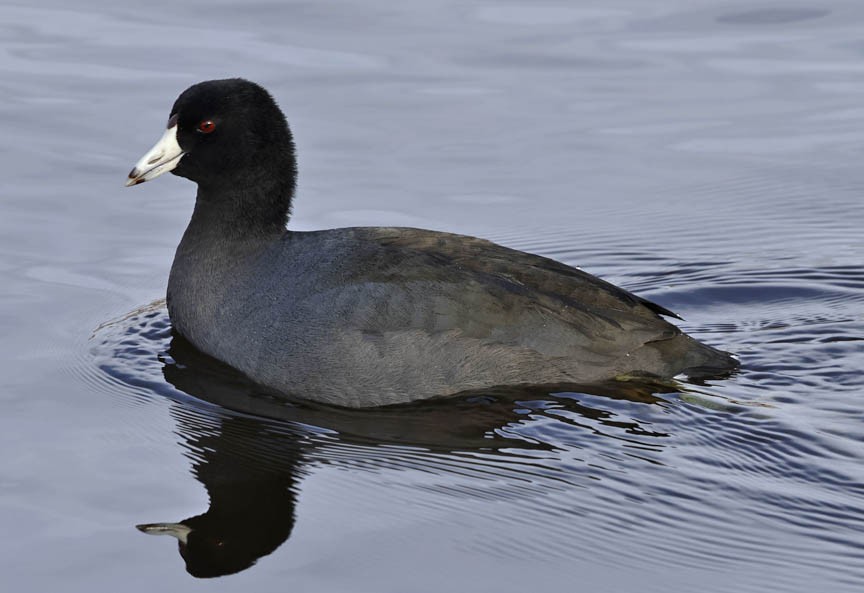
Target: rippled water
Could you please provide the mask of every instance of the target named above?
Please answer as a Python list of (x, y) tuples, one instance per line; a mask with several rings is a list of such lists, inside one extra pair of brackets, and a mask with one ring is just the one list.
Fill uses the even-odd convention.
[[(91, 0), (71, 5), (47, 1), (0, 5), (0, 112), (3, 173), (0, 177), (0, 370), (0, 525), (0, 581), (15, 591), (192, 589), (279, 591), (856, 591), (864, 590), (864, 199), (862, 73), (864, 9), (852, 1), (744, 4), (730, 1), (323, 3), (150, 2), (146, 7)], [(579, 393), (517, 392), (382, 410), (350, 411), (281, 402), (174, 338), (161, 300), (173, 251), (191, 210), (194, 187), (174, 177), (124, 191), (124, 174), (159, 134), (174, 96), (194, 81), (239, 74), (268, 86), (287, 113), (298, 141), (301, 175), (293, 229), (370, 224), (422, 226), (479, 235), (579, 266), (681, 313), (685, 331), (742, 357), (742, 371), (733, 378), (704, 385), (617, 384)], [(181, 557), (173, 540), (142, 535), (135, 525), (182, 521), (196, 528)]]

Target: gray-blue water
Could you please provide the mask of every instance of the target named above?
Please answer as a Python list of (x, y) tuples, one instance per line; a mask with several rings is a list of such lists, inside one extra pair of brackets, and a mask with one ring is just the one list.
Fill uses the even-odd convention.
[[(681, 0), (346, 2), (137, 2), (43, 0), (0, 4), (0, 475), (0, 589), (7, 591), (205, 591), (438, 592), (443, 591), (848, 592), (864, 590), (864, 16), (861, 2)], [(730, 380), (651, 392), (633, 384), (600, 393), (533, 393), (393, 411), (348, 412), (281, 405), (171, 339), (162, 299), (173, 251), (191, 211), (194, 186), (170, 175), (132, 190), (121, 187), (128, 170), (161, 133), (172, 101), (191, 82), (227, 76), (244, 76), (269, 87), (287, 114), (297, 138), (301, 173), (292, 229), (361, 225), (410, 225), (479, 235), (576, 265), (681, 313), (687, 332), (742, 357), (743, 371)], [(193, 579), (173, 539), (141, 534), (135, 524), (187, 520), (206, 540), (184, 550), (194, 573), (240, 570), (231, 577)]]

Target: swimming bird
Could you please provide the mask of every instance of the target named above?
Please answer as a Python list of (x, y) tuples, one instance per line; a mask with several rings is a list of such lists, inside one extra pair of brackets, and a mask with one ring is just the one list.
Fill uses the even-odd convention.
[(473, 237), (413, 228), (360, 227), (301, 232), (286, 230), (297, 178), (294, 140), (283, 113), (271, 95), (258, 84), (239, 78), (201, 82), (190, 87), (175, 100), (164, 134), (129, 173), (127, 185), (139, 184), (170, 172), (198, 183), (194, 212), (177, 249), (168, 280), (167, 305), (173, 328), (201, 351), (241, 371), (253, 381), (274, 392), (333, 405), (359, 407), (389, 405), (504, 386), (596, 383), (632, 375), (668, 378), (684, 373), (697, 376), (727, 373), (738, 366), (735, 357), (693, 339), (663, 317), (676, 317), (675, 313), (569, 265)]

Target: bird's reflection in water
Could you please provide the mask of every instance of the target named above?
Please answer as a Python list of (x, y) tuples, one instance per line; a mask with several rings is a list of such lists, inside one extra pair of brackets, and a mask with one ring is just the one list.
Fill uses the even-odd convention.
[(299, 453), (296, 440), (289, 435), (280, 435), (268, 431), (266, 426), (254, 419), (217, 414), (211, 417), (212, 423), (206, 421), (206, 415), (174, 413), (183, 442), (193, 463), (193, 474), (206, 488), (210, 502), (207, 512), (176, 523), (160, 523), (137, 526), (146, 533), (172, 535), (177, 538), (179, 551), (186, 563), (187, 572), (197, 577), (211, 577), (234, 573), (249, 567), (260, 557), (271, 553), (289, 537), (294, 523), (295, 490)]
[[(174, 335), (163, 369), (164, 377), (179, 390), (216, 406), (200, 405), (178, 398), (172, 410), (182, 444), (193, 463), (193, 474), (206, 488), (211, 505), (205, 513), (174, 523), (152, 523), (137, 526), (146, 533), (175, 536), (188, 573), (197, 577), (213, 577), (239, 572), (275, 550), (290, 536), (295, 518), (296, 496), (304, 465), (314, 462), (334, 462), (323, 451), (334, 443), (357, 447), (357, 455), (383, 445), (409, 445), (419, 456), (426, 452), (442, 453), (477, 452), (493, 455), (516, 449), (554, 449), (553, 445), (506, 428), (525, 422), (533, 414), (554, 408), (557, 421), (565, 417), (582, 418), (603, 425), (614, 413), (581, 404), (572, 392), (647, 403), (662, 402), (655, 394), (665, 389), (661, 385), (629, 382), (587, 389), (567, 386), (568, 395), (555, 395), (565, 390), (563, 386), (494, 390), (450, 399), (386, 408), (358, 410), (288, 402), (267, 394), (228, 367), (200, 353), (179, 336)], [(640, 434), (639, 424), (633, 421), (626, 431)]]

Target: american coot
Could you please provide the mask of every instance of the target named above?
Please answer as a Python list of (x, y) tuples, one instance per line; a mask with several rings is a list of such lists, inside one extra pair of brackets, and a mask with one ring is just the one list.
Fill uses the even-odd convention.
[(394, 404), (505, 385), (589, 384), (631, 374), (668, 378), (683, 373), (702, 376), (728, 373), (738, 365), (732, 356), (696, 341), (660, 317), (676, 315), (665, 309), (571, 266), (472, 237), (411, 228), (361, 227), (296, 233), (285, 228), (296, 184), (295, 144), (283, 114), (267, 90), (242, 78), (201, 82), (183, 92), (173, 106), (164, 135), (130, 172), (127, 185), (136, 185), (170, 171), (199, 184), (193, 215), (178, 247), (168, 281), (167, 308), (175, 329), (202, 351), (238, 369), (259, 384), (288, 395), (338, 405), (358, 407)]

